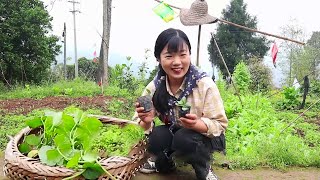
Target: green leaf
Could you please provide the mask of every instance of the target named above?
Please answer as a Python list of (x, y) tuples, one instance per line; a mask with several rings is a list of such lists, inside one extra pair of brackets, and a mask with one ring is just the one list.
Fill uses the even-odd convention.
[(44, 122), (45, 128), (45, 132), (49, 133), (50, 132), (52, 127), (53, 127), (53, 117), (49, 116), (47, 116), (45, 120), (45, 124)]
[(25, 142), (30, 145), (35, 146), (39, 144), (40, 144), (41, 140), (41, 138), (33, 134), (26, 136)]
[(39, 151), (37, 150), (31, 150), (28, 154), (27, 156), (30, 158), (33, 158), (37, 156)]
[(189, 107), (182, 107), (181, 109), (184, 111), (189, 110)]
[(49, 146), (42, 146), (39, 150), (39, 155), (40, 161), (48, 165), (51, 164), (48, 162), (47, 151), (54, 149), (53, 147)]
[(102, 124), (97, 118), (91, 117), (84, 117), (81, 123), (78, 127), (75, 133), (75, 137), (80, 141), (85, 151), (89, 149), (93, 144), (92, 143), (92, 139), (96, 138), (97, 135), (99, 135)]
[(45, 112), (46, 117), (47, 116), (51, 116), (53, 119), (53, 126), (55, 127), (60, 125), (62, 121), (62, 114), (64, 113), (60, 112), (49, 111)]
[(79, 162), (81, 155), (80, 151), (79, 151), (75, 153), (73, 157), (69, 160), (66, 166), (68, 168), (73, 168), (77, 166)]
[(92, 138), (96, 136), (100, 131), (100, 127), (102, 127), (102, 125), (103, 125), (101, 121), (96, 118), (92, 117), (85, 117), (83, 121), (81, 122), (80, 127), (81, 128), (87, 131), (85, 132)]
[(21, 153), (26, 153), (30, 152), (31, 148), (30, 147), (27, 143), (23, 143), (21, 144), (20, 144), (18, 148)]
[(62, 117), (62, 121), (60, 125), (56, 127), (57, 128), (56, 131), (58, 134), (64, 134), (65, 136), (69, 136), (75, 125), (75, 122), (72, 116), (68, 115), (64, 113)]
[(43, 125), (43, 123), (41, 119), (43, 118), (39, 117), (34, 117), (32, 118), (31, 118), (27, 120), (26, 119), (26, 124), (31, 128), (35, 128), (39, 127)]
[(103, 173), (104, 171), (100, 165), (95, 162), (87, 162), (83, 164), (83, 168), (88, 169), (88, 168), (96, 170), (98, 172)]
[(62, 148), (60, 147), (65, 147), (65, 145), (69, 146), (73, 146), (72, 145), (68, 137), (63, 134), (59, 134), (54, 138), (54, 142), (57, 147)]
[(98, 157), (98, 153), (92, 151), (89, 151), (85, 152), (85, 153), (82, 158), (84, 161), (91, 162), (95, 162), (96, 161)]
[(71, 158), (72, 154), (72, 150), (73, 152), (72, 147), (72, 146), (65, 144), (63, 145), (62, 145), (58, 147), (59, 151), (63, 154), (63, 156), (70, 158)]
[(55, 146), (57, 147), (64, 156), (69, 157), (71, 155), (72, 149), (72, 144), (69, 139), (68, 137), (63, 134), (58, 134), (54, 139)]
[(63, 127), (66, 132), (71, 131), (75, 124), (75, 122), (72, 116), (65, 114), (63, 114), (62, 117), (62, 122), (61, 127)]
[(86, 163), (82, 166), (87, 170), (82, 174), (86, 179), (96, 179), (103, 174), (104, 174), (104, 172), (100, 165), (99, 165), (96, 163)]
[(74, 120), (76, 124), (80, 123), (83, 115), (83, 111), (79, 110), (81, 109), (76, 109), (73, 113)]
[(56, 149), (50, 149), (52, 150), (47, 150), (47, 164), (51, 166), (54, 166), (60, 162), (63, 157), (61, 155)]

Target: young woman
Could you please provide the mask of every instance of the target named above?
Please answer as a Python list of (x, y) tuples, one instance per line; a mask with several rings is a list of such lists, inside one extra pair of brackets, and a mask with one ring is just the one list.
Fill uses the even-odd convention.
[[(143, 107), (136, 103), (136, 116), (140, 125), (148, 135), (149, 139), (148, 151), (155, 157), (154, 160), (150, 159), (144, 165), (140, 171), (145, 173), (149, 173), (157, 171), (164, 173), (175, 170), (175, 164), (172, 158), (173, 153), (182, 158), (194, 168), (197, 178), (201, 180), (210, 179), (217, 179), (216, 175), (212, 172), (210, 164), (213, 151), (225, 151), (225, 138), (224, 134), (228, 123), (220, 94), (215, 84), (212, 79), (192, 65), (190, 57), (191, 53), (191, 46), (188, 38), (184, 32), (180, 30), (170, 28), (162, 32), (158, 37), (155, 44), (154, 54), (159, 64), (159, 71), (153, 81), (148, 84), (142, 95), (151, 94), (154, 108), (150, 112), (145, 112)], [(187, 99), (188, 104), (191, 105), (190, 113), (182, 117), (178, 116), (179, 107), (175, 104), (184, 97)], [(157, 116), (165, 124), (154, 127), (154, 119)]]

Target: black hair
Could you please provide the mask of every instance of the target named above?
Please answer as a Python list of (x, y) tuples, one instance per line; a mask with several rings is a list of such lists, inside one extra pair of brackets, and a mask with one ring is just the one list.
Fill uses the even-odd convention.
[[(160, 33), (156, 41), (154, 49), (154, 55), (159, 62), (160, 60), (160, 55), (165, 46), (168, 45), (168, 52), (171, 53), (176, 53), (183, 48), (184, 42), (187, 46), (191, 55), (191, 45), (187, 36), (184, 32), (178, 29), (169, 28)], [(170, 95), (167, 91), (166, 84), (165, 80), (163, 80), (157, 88), (152, 98), (155, 109), (162, 115), (169, 110), (168, 102)], [(166, 76), (166, 74), (161, 65), (160, 63), (159, 66), (159, 72), (161, 76)], [(161, 115), (159, 119), (162, 119)]]

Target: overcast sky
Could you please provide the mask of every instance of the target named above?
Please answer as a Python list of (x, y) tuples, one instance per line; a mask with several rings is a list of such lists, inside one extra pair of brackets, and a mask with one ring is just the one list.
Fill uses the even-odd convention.
[[(153, 51), (155, 41), (159, 33), (165, 29), (170, 27), (182, 29), (189, 37), (192, 47), (192, 61), (195, 62), (196, 58), (197, 36), (198, 26), (183, 26), (180, 22), (179, 16), (167, 24), (151, 10), (159, 3), (153, 0), (113, 0), (110, 48), (110, 55), (115, 57), (120, 56), (132, 56), (135, 61), (142, 61), (144, 58), (144, 51), (147, 47)], [(250, 15), (257, 16), (258, 22), (258, 29), (272, 34), (280, 35), (281, 27), (289, 23), (290, 19), (296, 19), (298, 24), (305, 30), (306, 34), (310, 36), (313, 31), (320, 31), (319, 15), (318, 10), (320, 3), (318, 0), (306, 0), (302, 1), (292, 0), (270, 0), (266, 1), (248, 0), (244, 0), (247, 5), (247, 9)], [(95, 50), (99, 53), (101, 39), (99, 33), (102, 34), (102, 0), (78, 0), (79, 4), (75, 7), (82, 13), (77, 13), (76, 18), (77, 42), (78, 58), (84, 56), (91, 59)], [(74, 54), (73, 17), (71, 11), (73, 5), (65, 0), (56, 0), (53, 6), (49, 2), (53, 0), (43, 0), (48, 7), (50, 14), (53, 18), (53, 34), (61, 36), (63, 29), (63, 23), (67, 22), (67, 57), (71, 57), (74, 63)], [(212, 73), (211, 66), (208, 60), (207, 46), (210, 39), (210, 33), (216, 30), (217, 24), (202, 25), (200, 52), (200, 66), (209, 73)], [(226, 6), (230, 4), (229, 0), (207, 0), (209, 8), (209, 14), (217, 17), (222, 18), (221, 12)], [(189, 8), (194, 0), (168, 0), (167, 3), (184, 8)], [(149, 64), (155, 64), (155, 60), (153, 56), (149, 59)], [(281, 43), (282, 40), (268, 37), (268, 39)], [(61, 63), (63, 60), (63, 55), (57, 57)], [(111, 57), (110, 61), (114, 60)]]

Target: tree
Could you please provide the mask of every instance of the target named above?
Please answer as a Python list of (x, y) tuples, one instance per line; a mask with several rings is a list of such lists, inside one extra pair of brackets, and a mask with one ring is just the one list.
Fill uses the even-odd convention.
[[(304, 62), (299, 56), (299, 54), (303, 53), (303, 48), (304, 47), (299, 44), (289, 41), (285, 41), (280, 44), (281, 50), (282, 48), (286, 58), (281, 60), (283, 61), (280, 63), (282, 70), (286, 77), (286, 82), (287, 86), (291, 86), (293, 83), (294, 77), (301, 79), (300, 75), (303, 71), (301, 69), (303, 66), (305, 70)], [(305, 36), (301, 26), (299, 26), (299, 25), (295, 19), (292, 19), (288, 24), (282, 27), (281, 27), (283, 35), (291, 39), (297, 40), (303, 42), (305, 38), (304, 39)]]
[(317, 71), (317, 69), (320, 63), (320, 31), (316, 31), (315, 33), (314, 31), (311, 37), (307, 42), (307, 47), (311, 48), (310, 49), (311, 59), (310, 57), (311, 65), (312, 79), (316, 79), (320, 78), (320, 74), (318, 69)]
[(103, 83), (103, 84), (107, 85), (108, 83), (108, 65), (109, 45), (110, 40), (111, 20), (111, 16), (112, 4), (112, 0), (103, 0), (103, 32), (101, 46), (99, 64), (101, 65), (100, 68), (100, 75), (102, 79)]
[(50, 71), (50, 67), (52, 63), (56, 62), (55, 57), (60, 51), (60, 46), (56, 44), (59, 39), (55, 36), (49, 36), (48, 33), (52, 29), (51, 24), (52, 19), (45, 8), (43, 3), (39, 0), (2, 0), (0, 4), (0, 76), (2, 81), (9, 86), (17, 82), (33, 82), (38, 83), (44, 78), (48, 77)]
[[(247, 64), (249, 58), (254, 57), (262, 58), (265, 54), (269, 48), (267, 45), (267, 41), (265, 37), (258, 37), (252, 32), (247, 31), (237, 27), (233, 26), (227, 24), (219, 23), (217, 28), (217, 32), (215, 38), (220, 49), (223, 55), (229, 70), (231, 74), (232, 74), (236, 65), (243, 59)], [(256, 29), (257, 21), (255, 16), (250, 16), (246, 11), (247, 5), (241, 0), (232, 0), (230, 6), (223, 10), (223, 19), (238, 24), (254, 29)], [(212, 37), (208, 46), (209, 55), (210, 55), (209, 59), (212, 64), (218, 67), (221, 71), (224, 77), (228, 75), (214, 42)]]

